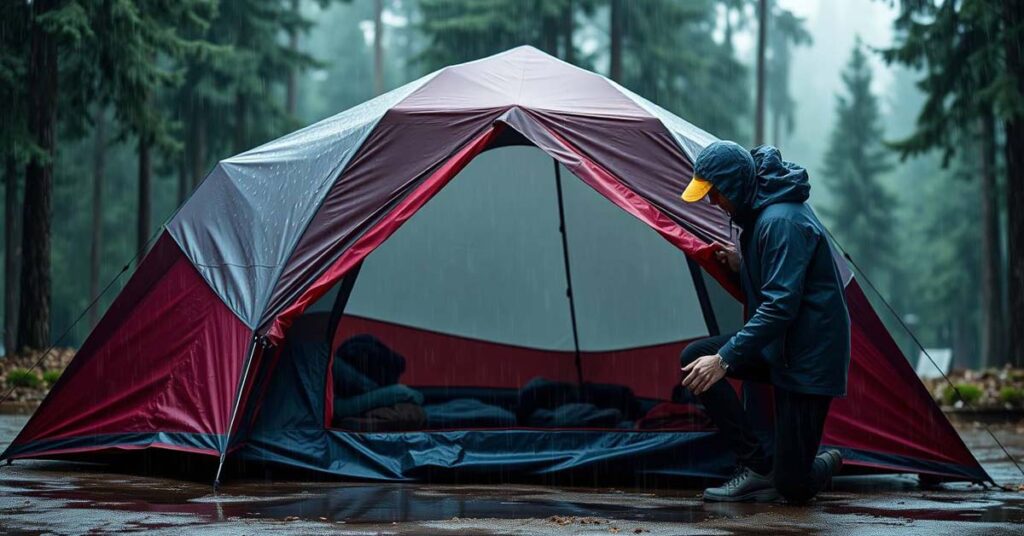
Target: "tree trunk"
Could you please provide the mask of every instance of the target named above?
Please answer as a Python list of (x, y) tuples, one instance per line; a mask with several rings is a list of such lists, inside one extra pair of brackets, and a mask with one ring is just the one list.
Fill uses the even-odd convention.
[(781, 146), (782, 119), (781, 114), (777, 109), (773, 113), (773, 127), (772, 144), (777, 147)]
[(248, 148), (247, 119), (248, 99), (241, 91), (235, 94), (235, 129), (234, 150), (235, 154), (244, 152)]
[(19, 182), (17, 161), (12, 155), (6, 158), (5, 182), (5, 254), (4, 277), (5, 298), (4, 305), (4, 336), (3, 341), (6, 355), (17, 351), (18, 302), (19, 290), (19, 281), (18, 274), (21, 254), (19, 230), (20, 202), (18, 198), (18, 188)]
[(999, 215), (995, 165), (996, 161), (994, 119), (990, 109), (982, 112), (980, 122), (980, 132), (981, 168), (979, 193), (981, 197), (982, 237), (981, 266), (981, 311), (982, 315), (981, 350), (980, 365), (985, 366), (1000, 366), (1006, 362), (1004, 341), (1001, 279), (1002, 251), (1000, 243)]
[(540, 40), (538, 47), (549, 54), (557, 57), (560, 38), (559, 32), (561, 15), (555, 15), (543, 8), (544, 0), (533, 3), (535, 12), (540, 15)]
[(767, 0), (759, 0), (759, 17), (756, 71), (756, 95), (754, 145), (758, 146), (764, 143), (765, 95), (765, 62), (767, 31), (767, 18), (768, 4)]
[[(102, 245), (103, 187), (105, 174), (106, 140), (106, 122), (105, 111), (101, 110), (97, 115), (94, 137), (92, 200), (89, 293), (90, 300), (97, 298), (100, 292), (100, 278)], [(89, 326), (95, 326), (99, 318), (99, 305), (95, 304), (89, 311)]]
[[(289, 68), (286, 87), (286, 111), (289, 116), (294, 117), (297, 109), (297, 90), (298, 68), (294, 66)], [(289, 48), (294, 55), (298, 50), (299, 33), (296, 28), (289, 32)], [(296, 19), (300, 14), (300, 0), (291, 0), (291, 8)]]
[(192, 111), (192, 98), (185, 98), (181, 104), (180, 109), (180, 119), (184, 125), (183, 129), (184, 139), (183, 148), (177, 159), (178, 183), (178, 193), (177, 197), (179, 206), (186, 200), (191, 190), (191, 186), (192, 182), (190, 169), (191, 163), (191, 153), (194, 149), (193, 128), (193, 118), (195, 114)]
[(137, 223), (137, 249), (140, 258), (145, 254), (150, 232), (151, 208), (151, 150), (152, 140), (148, 134), (140, 134), (138, 145), (138, 200)]
[(574, 35), (575, 23), (574, 16), (575, 8), (573, 0), (566, 0), (562, 14), (562, 30), (561, 34), (563, 41), (562, 47), (563, 49), (563, 59), (568, 63), (574, 64), (575, 60), (573, 40)]
[(374, 27), (373, 50), (374, 72), (374, 95), (381, 95), (384, 91), (383, 54), (383, 31), (384, 31), (382, 19), (383, 5), (383, 0), (374, 0)]
[[(58, 58), (56, 40), (38, 24), (33, 22), (31, 30), (27, 82), (27, 105), (29, 134), (48, 159), (33, 158), (26, 167), (23, 218), (21, 286), (18, 327), (18, 348), (26, 347), (40, 349), (47, 347), (50, 341), (50, 299), (51, 289), (50, 266), (50, 229), (52, 213), (52, 177), (57, 117), (58, 75)], [(36, 0), (32, 7), (35, 20), (54, 9), (53, 0)]]
[(183, 153), (178, 156), (177, 162), (178, 180), (178, 193), (177, 197), (179, 206), (184, 203), (188, 197), (190, 190), (191, 178), (188, 171), (188, 165), (187, 156)]
[[(408, 24), (405, 29), (401, 32), (403, 39), (401, 39), (402, 53), (402, 57), (407, 58), (412, 58), (416, 53), (414, 36), (417, 30), (408, 28)], [(417, 62), (407, 60), (399, 63), (403, 66), (403, 79), (407, 81), (417, 78), (421, 74), (420, 67), (417, 66)], [(401, 14), (407, 19), (414, 18), (414, 14), (419, 6), (410, 6), (410, 2), (399, 2), (398, 5), (402, 12)]]
[(975, 352), (973, 352), (970, 343), (971, 337), (969, 335), (970, 331), (967, 325), (967, 319), (965, 315), (957, 315), (952, 321), (952, 338), (951, 336), (952, 363), (959, 367), (970, 368), (972, 365), (970, 361)]
[(734, 51), (732, 16), (732, 7), (725, 7), (724, 28), (724, 36), (723, 41), (727, 47), (730, 54)]
[(611, 0), (610, 17), (610, 54), (609, 77), (613, 80), (622, 83), (622, 50), (623, 26), (622, 22), (623, 14), (623, 0)]
[(206, 134), (205, 109), (202, 108), (202, 101), (198, 101), (193, 107), (192, 136), (193, 149), (190, 153), (191, 163), (192, 182), (191, 187), (193, 190), (198, 187), (201, 182), (205, 177), (206, 171)]
[[(1009, 265), (1008, 292), (1009, 324), (1006, 329), (1010, 335), (1009, 348), (1010, 361), (1017, 367), (1024, 366), (1024, 117), (1018, 114), (1005, 121), (1005, 152), (1007, 172), (1007, 200)], [(1004, 31), (1007, 73), (1017, 73), (1015, 80), (1017, 94), (1024, 94), (1024, 76), (1019, 76), (1024, 70), (1024, 61), (1018, 37), (1014, 32)], [(1003, 3), (1003, 22), (1006, 28), (1019, 28), (1024, 22), (1024, 2), (1010, 1)]]

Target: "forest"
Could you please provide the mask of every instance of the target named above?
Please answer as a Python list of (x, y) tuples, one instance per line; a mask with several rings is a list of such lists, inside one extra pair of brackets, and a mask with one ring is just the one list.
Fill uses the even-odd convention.
[[(161, 227), (218, 161), (344, 110), (437, 69), (528, 43), (565, 61), (602, 74), (720, 138), (749, 146), (770, 142), (811, 170), (813, 205), (873, 291), (871, 297), (909, 358), (917, 359), (916, 339), (927, 348), (951, 348), (957, 367), (1024, 366), (1024, 2), (993, 0), (861, 0), (885, 9), (890, 40), (856, 41), (841, 51), (842, 70), (832, 73), (805, 61), (816, 47), (831, 47), (828, 27), (811, 27), (794, 0), (13, 0), (0, 4), (0, 146), (4, 185), (3, 345), (8, 350), (80, 345), (114, 298)], [(800, 129), (825, 125), (828, 131), (808, 149), (800, 145)], [(816, 91), (818, 78), (836, 82), (837, 91)], [(809, 106), (827, 110), (827, 116), (807, 117)]]

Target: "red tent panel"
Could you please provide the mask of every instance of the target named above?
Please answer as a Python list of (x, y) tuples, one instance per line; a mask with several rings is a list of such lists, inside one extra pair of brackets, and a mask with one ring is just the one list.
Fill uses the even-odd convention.
[(197, 434), (223, 434), (227, 428), (250, 332), (212, 291), (169, 236), (164, 234), (122, 291), (47, 398), (15, 440), (15, 445), (35, 441), (137, 433), (178, 432)]
[[(404, 383), (416, 386), (455, 386), (518, 389), (535, 377), (543, 377), (550, 380), (572, 382), (578, 381), (574, 352), (538, 349), (486, 341), (411, 327), (352, 315), (343, 315), (331, 348), (337, 348), (346, 338), (365, 333), (371, 334), (406, 357), (407, 367), (402, 377)], [(601, 352), (581, 351), (582, 378), (587, 382), (618, 384), (631, 388), (637, 396), (665, 400), (670, 399), (675, 382), (664, 380), (679, 375), (679, 355), (687, 341)]]
[(973, 467), (979, 465), (904, 358), (902, 353), (874, 311), (856, 280), (851, 280), (846, 292), (851, 319), (852, 351), (848, 384), (848, 396), (833, 401), (822, 443), (868, 451)]

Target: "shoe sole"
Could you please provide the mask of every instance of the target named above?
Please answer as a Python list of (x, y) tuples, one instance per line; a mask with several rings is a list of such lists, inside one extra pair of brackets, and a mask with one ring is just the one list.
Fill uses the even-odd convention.
[(826, 479), (820, 491), (831, 489), (832, 487), (834, 477), (840, 473), (844, 465), (842, 455), (837, 451), (831, 451), (835, 454), (832, 457), (836, 460), (830, 475)]
[(773, 489), (764, 489), (740, 495), (721, 496), (717, 495), (709, 495), (705, 494), (702, 499), (706, 502), (772, 502), (778, 500), (779, 496), (777, 492)]

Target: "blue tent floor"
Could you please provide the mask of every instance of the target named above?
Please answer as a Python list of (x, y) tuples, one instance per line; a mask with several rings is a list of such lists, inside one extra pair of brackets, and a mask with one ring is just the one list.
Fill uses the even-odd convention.
[[(233, 455), (245, 461), (278, 464), (339, 477), (383, 481), (416, 481), (432, 475), (448, 473), (466, 476), (541, 476), (586, 473), (598, 481), (603, 477), (672, 477), (706, 479), (727, 477), (733, 470), (735, 461), (731, 449), (716, 432), (554, 430), (511, 429), (384, 433), (351, 433), (333, 430), (280, 430), (272, 436), (253, 436)], [(927, 473), (944, 480), (987, 481), (989, 476), (980, 468), (966, 467), (861, 450), (840, 449), (852, 472)]]

